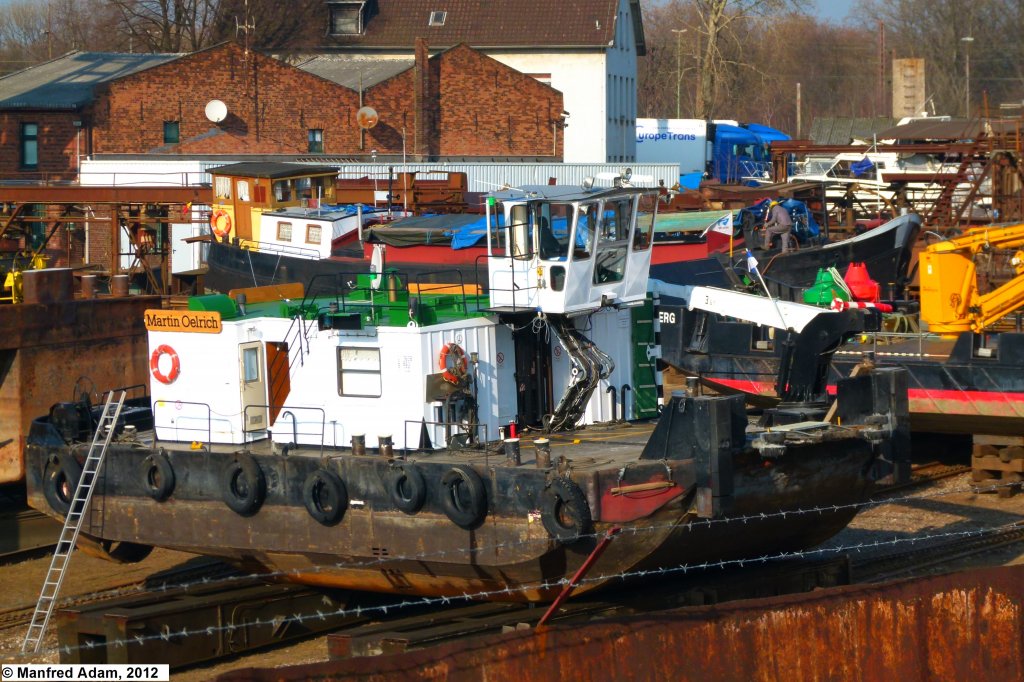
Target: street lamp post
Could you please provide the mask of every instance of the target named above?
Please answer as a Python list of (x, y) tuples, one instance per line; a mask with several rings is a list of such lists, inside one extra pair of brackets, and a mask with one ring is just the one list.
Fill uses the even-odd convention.
[(960, 39), (965, 45), (965, 118), (970, 118), (970, 46), (974, 39), (972, 36), (965, 36)]
[(686, 28), (682, 29), (671, 29), (671, 32), (676, 33), (677, 49), (677, 75), (676, 73), (677, 86), (676, 119), (680, 118), (681, 106), (681, 35), (687, 32)]

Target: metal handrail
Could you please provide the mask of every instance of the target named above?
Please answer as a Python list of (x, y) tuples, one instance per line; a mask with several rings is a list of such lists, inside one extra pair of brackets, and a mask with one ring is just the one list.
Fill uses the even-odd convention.
[[(281, 417), (287, 414), (293, 419), (293, 432), (295, 439), (295, 444), (298, 445), (297, 439), (300, 434), (297, 427), (297, 418), (292, 411), (304, 410), (311, 411), (315, 411), (321, 413), (320, 450), (320, 455), (323, 456), (326, 427), (326, 413), (325, 408), (304, 406), (293, 406), (285, 404), (250, 404), (243, 407), (242, 415), (243, 419), (243, 425), (247, 422), (248, 412), (251, 408), (267, 409), (268, 413), (275, 408), (282, 410)], [(268, 424), (266, 430), (268, 434), (272, 434), (272, 429), (269, 423), (269, 413), (268, 415)], [(301, 432), (301, 435), (315, 435), (315, 432)], [(250, 433), (245, 431), (243, 427), (243, 433)], [(246, 441), (246, 445), (252, 441)]]
[(321, 256), (319, 250), (272, 242), (258, 241), (246, 239), (239, 239), (239, 247), (248, 250), (254, 250), (262, 252), (272, 252), (287, 255), (292, 255), (310, 259), (319, 259)]
[[(154, 421), (153, 436), (154, 444), (159, 440), (157, 434), (156, 408), (162, 403), (178, 405), (195, 405), (207, 408), (207, 434), (206, 443), (212, 443), (212, 409), (208, 403), (176, 400), (175, 401), (165, 400), (157, 400), (153, 405)], [(185, 431), (193, 431), (198, 429), (183, 427), (179, 427)]]

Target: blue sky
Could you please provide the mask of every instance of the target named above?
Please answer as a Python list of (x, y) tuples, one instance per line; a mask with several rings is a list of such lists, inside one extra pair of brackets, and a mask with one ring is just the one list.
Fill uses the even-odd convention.
[(812, 4), (816, 4), (818, 11), (814, 12), (818, 17), (837, 23), (842, 23), (846, 17), (851, 8), (856, 4), (858, 0), (813, 0)]

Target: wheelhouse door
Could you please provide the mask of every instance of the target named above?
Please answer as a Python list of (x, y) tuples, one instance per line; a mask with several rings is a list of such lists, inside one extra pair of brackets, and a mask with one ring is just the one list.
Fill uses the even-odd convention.
[(248, 432), (265, 430), (268, 428), (267, 389), (263, 346), (261, 342), (249, 342), (239, 345), (240, 380), (241, 402), (243, 422), (243, 431)]

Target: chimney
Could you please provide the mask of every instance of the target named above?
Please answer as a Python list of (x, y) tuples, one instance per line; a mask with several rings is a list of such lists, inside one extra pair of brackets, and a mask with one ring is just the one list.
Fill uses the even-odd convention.
[(432, 110), (431, 99), (429, 53), (427, 42), (422, 38), (417, 37), (415, 41), (414, 94), (414, 105), (415, 127), (413, 147), (413, 153), (419, 161), (429, 161), (430, 144), (432, 132)]

